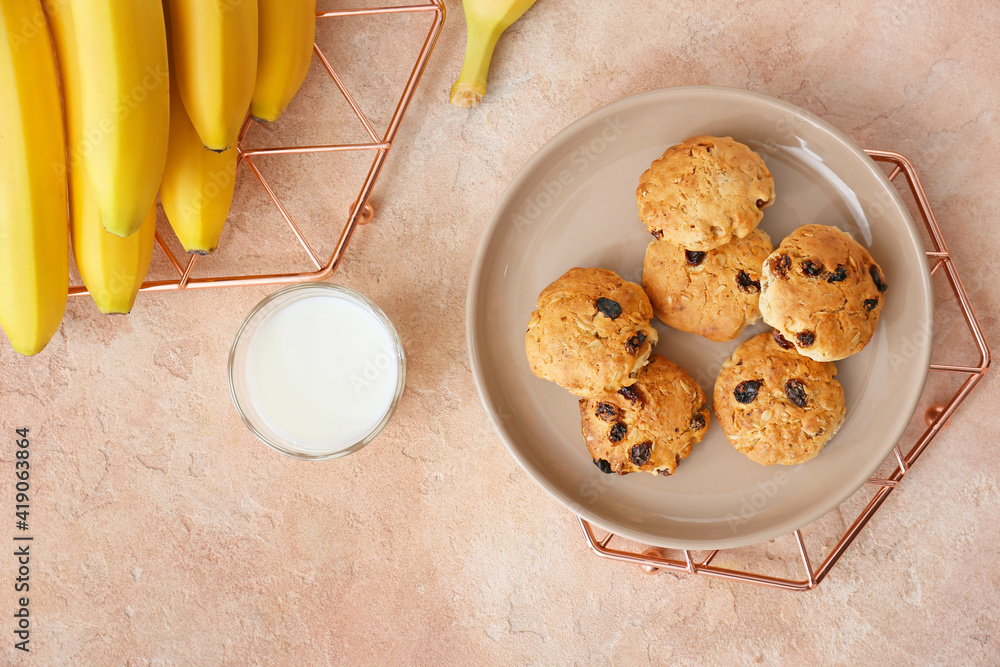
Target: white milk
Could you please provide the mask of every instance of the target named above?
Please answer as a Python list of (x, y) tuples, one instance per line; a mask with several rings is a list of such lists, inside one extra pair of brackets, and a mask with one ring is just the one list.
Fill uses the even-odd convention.
[(358, 304), (341, 297), (323, 295), (304, 298), (283, 307), (271, 314), (256, 333), (250, 350), (249, 389), (258, 410), (271, 427), (289, 440), (288, 444), (308, 454), (333, 453), (357, 443), (377, 426), (390, 409), (396, 391), (399, 371), (397, 355), (392, 337), (381, 321)]

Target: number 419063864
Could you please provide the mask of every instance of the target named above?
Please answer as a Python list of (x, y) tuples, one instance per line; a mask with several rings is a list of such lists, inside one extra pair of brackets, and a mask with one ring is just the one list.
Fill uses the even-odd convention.
[(30, 476), (29, 449), (28, 428), (20, 428), (15, 431), (17, 436), (16, 443), (17, 447), (15, 467), (16, 487), (16, 527), (23, 531), (28, 529), (29, 506), (30, 502), (28, 493), (30, 488), (29, 480)]

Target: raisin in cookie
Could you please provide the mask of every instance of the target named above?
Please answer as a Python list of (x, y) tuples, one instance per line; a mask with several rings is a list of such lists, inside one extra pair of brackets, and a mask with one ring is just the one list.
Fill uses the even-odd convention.
[(653, 312), (648, 298), (639, 285), (624, 280), (612, 271), (596, 268), (573, 268), (543, 290), (539, 296), (526, 333), (526, 352), (532, 372), (539, 377), (553, 381), (578, 396), (589, 397), (615, 391), (634, 382), (636, 375), (645, 364), (657, 340), (657, 332), (650, 324)]
[(641, 176), (637, 190), (638, 216), (656, 238), (669, 240), (689, 250), (704, 251), (726, 244), (734, 238), (743, 238), (756, 228), (763, 215), (762, 210), (773, 203), (775, 194), (772, 176), (761, 157), (745, 145), (726, 137), (696, 136), (670, 148)]
[(736, 449), (762, 465), (802, 463), (816, 456), (842, 424), (845, 416), (844, 394), (841, 385), (835, 378), (837, 371), (833, 363), (815, 361), (800, 355), (793, 349), (785, 349), (772, 333), (762, 333), (742, 343), (723, 365), (716, 381), (713, 398), (716, 417), (727, 437)]
[(694, 444), (701, 441), (707, 431), (710, 419), (703, 390), (683, 369), (660, 355), (654, 355), (633, 384), (614, 393), (580, 402), (583, 435), (594, 462), (604, 472), (622, 475), (638, 471), (666, 475), (673, 474), (681, 460), (688, 456)]
[(845, 358), (862, 350), (871, 339), (877, 326), (887, 287), (882, 271), (867, 250), (846, 233), (834, 227), (812, 224), (801, 227), (786, 238), (764, 263), (761, 280), (760, 309), (765, 322), (776, 329), (801, 354), (818, 361), (833, 361)]
[(642, 283), (658, 318), (671, 327), (696, 334), (717, 342), (732, 341), (749, 325), (761, 318), (758, 303), (762, 262), (774, 250), (767, 233), (758, 229), (741, 239), (735, 239), (724, 245), (708, 251), (689, 251), (666, 240), (654, 241), (648, 246), (645, 256)]

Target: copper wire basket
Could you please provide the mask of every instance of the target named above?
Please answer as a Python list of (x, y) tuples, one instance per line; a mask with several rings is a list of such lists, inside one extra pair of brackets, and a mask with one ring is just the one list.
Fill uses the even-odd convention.
[[(291, 231), (290, 242), (293, 237), (305, 253), (314, 270), (274, 274), (254, 274), (199, 277), (196, 270), (200, 255), (192, 254), (185, 256), (174, 252), (158, 230), (155, 236), (156, 245), (176, 272), (176, 278), (144, 281), (140, 291), (161, 291), (219, 287), (287, 284), (327, 279), (336, 271), (357, 227), (373, 220), (374, 212), (369, 200), (441, 30), (445, 17), (444, 0), (424, 0), (419, 3), (408, 5), (337, 9), (317, 12), (317, 22), (348, 17), (369, 17), (404, 14), (431, 14), (431, 24), (385, 131), (380, 135), (318, 43), (314, 43), (314, 56), (332, 80), (362, 127), (368, 140), (359, 142), (302, 146), (249, 147), (247, 140), (254, 123), (248, 115), (241, 129), (237, 146), (238, 156), (237, 168), (245, 167), (251, 171)], [(255, 161), (258, 156), (288, 156), (338, 152), (371, 152), (373, 157), (358, 194), (348, 213), (331, 256), (327, 259), (321, 258)], [(83, 285), (71, 285), (69, 291), (70, 296), (81, 296), (89, 293)]]
[[(898, 442), (882, 467), (894, 466), (887, 475), (870, 479), (849, 499), (833, 511), (839, 511), (856, 501), (861, 494), (872, 495), (853, 521), (824, 556), (818, 568), (813, 566), (804, 533), (824, 520), (818, 520), (774, 542), (794, 543), (793, 559), (801, 561), (804, 578), (784, 577), (756, 571), (752, 568), (723, 567), (713, 564), (721, 553), (747, 556), (746, 550), (760, 551), (766, 543), (738, 549), (708, 551), (703, 555), (690, 550), (666, 550), (628, 542), (619, 548), (610, 547), (612, 540), (627, 541), (609, 532), (599, 539), (593, 526), (583, 518), (578, 518), (587, 544), (598, 556), (641, 566), (645, 573), (654, 574), (665, 572), (684, 573), (746, 582), (791, 591), (806, 591), (815, 588), (827, 575), (901, 482), (920, 456), (932, 442), (983, 378), (991, 363), (991, 352), (936, 219), (912, 163), (902, 155), (892, 152), (868, 150), (869, 157), (892, 168), (887, 177), (895, 183), (898, 176), (903, 175), (915, 209), (926, 227), (930, 249), (926, 251), (927, 259), (932, 262), (931, 275), (944, 271), (950, 290), (963, 317), (979, 359), (974, 365), (930, 364), (929, 370), (937, 374), (952, 374), (964, 379), (947, 402), (932, 404), (924, 414), (926, 428), (905, 453), (902, 444)], [(930, 392), (925, 385), (924, 398)]]

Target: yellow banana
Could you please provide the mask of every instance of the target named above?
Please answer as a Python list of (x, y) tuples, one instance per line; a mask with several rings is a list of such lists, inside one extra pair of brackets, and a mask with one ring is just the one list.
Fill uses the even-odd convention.
[(4, 102), (0, 105), (0, 323), (10, 339), (13, 349), (24, 355), (34, 355), (42, 350), (57, 330), (64, 312), (68, 289), (68, 229), (66, 197), (65, 141), (56, 67), (48, 31), (39, 0), (0, 0), (0, 93)]
[(160, 190), (160, 200), (171, 226), (186, 251), (203, 254), (215, 251), (233, 199), (237, 158), (235, 146), (219, 153), (206, 150), (181, 101), (175, 88), (172, 92), (170, 141), (167, 164)]
[(130, 312), (150, 265), (155, 238), (156, 205), (151, 205), (139, 229), (127, 238), (122, 238), (108, 232), (102, 226), (100, 211), (86, 173), (75, 168), (70, 174), (71, 228), (75, 262), (84, 284), (101, 312), (106, 314)]
[(258, 0), (259, 46), (255, 89), (251, 105), (251, 114), (256, 120), (272, 122), (278, 119), (304, 82), (312, 59), (316, 20), (316, 0)]
[(258, 13), (257, 0), (168, 0), (169, 4), (174, 63), (178, 89), (185, 108), (205, 147), (215, 151), (224, 151), (236, 143), (241, 125), (246, 117), (253, 94), (257, 67), (258, 39)]
[(161, 0), (44, 0), (60, 62), (64, 64), (63, 73), (67, 103), (81, 128), (70, 144), (70, 167), (83, 167), (88, 174), (105, 229), (119, 236), (127, 236), (139, 229), (155, 199), (166, 157), (169, 122), (169, 93), (166, 36)]
[(488, 71), (495, 46), (501, 34), (534, 4), (536, 0), (463, 0), (467, 29), (467, 40), (465, 57), (462, 70), (458, 79), (451, 89), (450, 102), (459, 107), (470, 107), (478, 103), (485, 94)]

